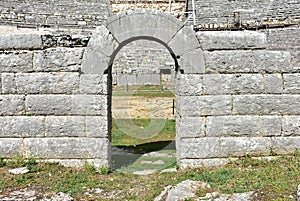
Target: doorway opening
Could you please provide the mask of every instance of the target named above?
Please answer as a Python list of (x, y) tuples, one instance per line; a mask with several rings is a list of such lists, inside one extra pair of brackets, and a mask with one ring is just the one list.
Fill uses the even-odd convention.
[(111, 111), (112, 119), (111, 138), (113, 147), (112, 150), (112, 158), (113, 168), (119, 171), (128, 172), (137, 172), (145, 170), (151, 170), (155, 171), (170, 168), (176, 168), (176, 149), (175, 145), (176, 129), (175, 131), (176, 124), (175, 87), (176, 65), (174, 59), (168, 50), (161, 44), (156, 41), (141, 39), (129, 42), (117, 51), (113, 63), (111, 70), (112, 81), (112, 104)]

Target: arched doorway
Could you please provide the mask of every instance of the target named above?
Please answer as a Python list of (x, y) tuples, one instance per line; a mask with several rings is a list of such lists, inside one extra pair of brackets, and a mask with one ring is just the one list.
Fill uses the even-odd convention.
[[(101, 135), (111, 140), (111, 124), (112, 120), (111, 113), (111, 84), (112, 80), (111, 75), (111, 69), (115, 57), (119, 50), (127, 44), (133, 41), (142, 39), (154, 41), (163, 45), (169, 52), (174, 60), (176, 70), (181, 74), (200, 74), (204, 73), (204, 58), (202, 50), (194, 31), (190, 27), (186, 27), (181, 21), (169, 15), (158, 11), (142, 10), (127, 12), (110, 18), (105, 25), (96, 28), (92, 35), (84, 55), (81, 72), (91, 79), (99, 78), (99, 82), (95, 82), (96, 87), (102, 86), (102, 94), (106, 94), (102, 98), (102, 102), (103, 106), (101, 115), (105, 116), (105, 119), (107, 127), (106, 134)], [(109, 164), (111, 160), (110, 143), (107, 143), (107, 155), (106, 159)], [(180, 144), (181, 135), (176, 134), (177, 137), (176, 142), (178, 148)], [(180, 160), (180, 148), (177, 152), (177, 160)], [(181, 86), (178, 82), (176, 89), (176, 95)], [(180, 121), (176, 126), (180, 128)]]

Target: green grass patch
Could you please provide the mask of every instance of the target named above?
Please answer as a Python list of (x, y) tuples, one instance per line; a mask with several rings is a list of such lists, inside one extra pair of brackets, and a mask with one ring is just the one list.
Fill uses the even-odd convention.
[(133, 96), (152, 97), (175, 97), (175, 96), (174, 92), (170, 91), (169, 89), (164, 86), (160, 85), (135, 85), (133, 86), (115, 86), (113, 89), (113, 96)]
[[(176, 135), (175, 126), (176, 123), (174, 119), (170, 119), (166, 120), (162, 119), (162, 121), (166, 121), (165, 124), (164, 128), (158, 133), (154, 136), (150, 138), (146, 139), (142, 139), (136, 138), (129, 134), (125, 133), (121, 130), (118, 127), (115, 120), (113, 120), (112, 125), (112, 144), (115, 146), (134, 146), (155, 142), (166, 141), (170, 141), (174, 140)], [(147, 127), (151, 123), (151, 119), (132, 119), (132, 122), (138, 127)], [(129, 124), (127, 125), (122, 125), (125, 126), (132, 126)]]
[[(91, 196), (84, 193), (89, 189), (96, 188), (101, 188), (108, 194), (114, 191), (119, 191), (117, 200), (152, 200), (168, 185), (175, 185), (182, 181), (189, 179), (207, 182), (212, 186), (212, 189), (199, 189), (198, 195), (204, 195), (208, 192), (218, 191), (221, 193), (234, 193), (241, 192), (256, 191), (259, 197), (255, 199), (263, 201), (267, 200), (286, 201), (295, 199), (288, 198), (291, 195), (296, 196), (296, 190), (300, 180), (300, 155), (298, 151), (294, 153), (286, 156), (280, 156), (275, 160), (270, 161), (264, 160), (257, 160), (250, 157), (243, 157), (221, 168), (203, 168), (179, 170), (177, 173), (158, 173), (146, 176), (139, 176), (115, 171), (109, 174), (102, 174), (98, 171), (94, 171), (91, 167), (75, 168), (68, 168), (52, 163), (34, 163), (33, 165), (39, 172), (31, 171), (24, 175), (13, 175), (8, 173), (8, 163), (0, 168), (0, 189), (4, 195), (12, 189), (29, 188), (33, 186), (38, 186), (45, 190), (45, 194), (49, 194), (61, 191), (69, 194), (77, 200), (110, 200), (102, 197), (105, 193)], [(153, 161), (153, 158), (148, 159)]]

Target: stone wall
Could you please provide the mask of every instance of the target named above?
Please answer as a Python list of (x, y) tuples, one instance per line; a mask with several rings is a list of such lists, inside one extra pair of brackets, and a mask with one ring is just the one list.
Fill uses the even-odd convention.
[(269, 50), (265, 49), (267, 40), (265, 35), (257, 32), (196, 32), (203, 48), (206, 62), (205, 67), (205, 74), (191, 75), (177, 74), (177, 141), (178, 159), (180, 166), (185, 167), (207, 165), (219, 165), (226, 162), (231, 158), (245, 155), (256, 156), (268, 156), (275, 153), (284, 154), (299, 149), (300, 141), (300, 133), (299, 129), (300, 123), (299, 97), (300, 75), (298, 69), (291, 65), (291, 56), (289, 52)]
[(81, 67), (82, 57), (89, 38), (82, 35), (59, 35), (34, 33), (30, 34), (12, 33), (0, 35), (0, 143), (0, 156), (5, 157), (13, 157), (17, 155), (40, 158), (47, 160), (58, 160), (69, 165), (77, 165), (82, 164), (82, 160), (88, 160), (100, 166), (109, 164), (110, 151), (107, 108), (108, 103), (107, 94), (107, 75), (92, 77), (86, 74), (81, 73)]
[[(265, 22), (269, 23), (273, 21), (283, 21), (287, 19), (296, 20), (300, 20), (299, 0), (239, 0), (212, 0), (208, 1), (202, 0), (195, 0), (196, 16), (198, 24), (226, 24), (234, 22), (234, 11), (241, 13), (240, 16), (242, 21), (249, 24), (253, 24)], [(192, 8), (190, 0), (189, 2), (189, 11)]]
[(1, 0), (0, 19), (0, 24), (29, 25), (35, 25), (33, 26), (42, 25), (62, 26), (83, 27), (94, 27), (98, 25), (103, 24), (107, 19), (111, 12), (110, 3), (108, 0), (76, 0), (78, 1), (70, 0), (54, 0), (50, 1), (32, 0), (27, 1), (17, 0)]

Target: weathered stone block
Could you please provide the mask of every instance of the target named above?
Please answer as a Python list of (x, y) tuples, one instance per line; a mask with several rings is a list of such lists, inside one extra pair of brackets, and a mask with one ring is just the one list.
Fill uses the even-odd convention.
[[(50, 159), (89, 159), (96, 158), (100, 159), (104, 159), (108, 158), (109, 148), (110, 148), (108, 139), (104, 138), (28, 138), (24, 140), (24, 144), (25, 148), (30, 155), (37, 158)], [(67, 150), (66, 147), (70, 147)]]
[(197, 36), (204, 50), (219, 50), (242, 49), (254, 49), (259, 48), (259, 49), (267, 47), (266, 46), (266, 36), (265, 34), (254, 31), (199, 31), (201, 32), (197, 32)]
[(44, 117), (32, 116), (33, 117), (23, 116), (7, 116), (5, 117), (0, 117), (0, 137), (43, 137), (44, 135)]
[(177, 76), (176, 85), (176, 91), (177, 95), (182, 96), (197, 96), (202, 95), (203, 80), (203, 76), (201, 75), (183, 74), (179, 74), (178, 72)]
[(17, 155), (21, 155), (22, 141), (24, 140), (21, 138), (0, 138), (0, 152), (2, 157), (9, 157), (11, 158), (16, 156)]
[(25, 97), (20, 95), (0, 95), (0, 115), (20, 115), (25, 113)]
[(80, 77), (80, 93), (87, 94), (100, 94), (107, 95), (108, 93), (108, 89), (107, 74), (102, 75), (94, 74), (82, 74)]
[[(179, 69), (184, 71), (185, 74), (201, 74), (205, 73), (205, 65), (204, 56), (203, 52), (201, 48), (199, 48), (188, 52), (181, 56), (180, 57), (178, 60), (179, 65)], [(179, 43), (177, 44), (181, 44), (183, 43)]]
[(80, 69), (83, 52), (83, 48), (60, 48), (56, 47), (58, 48), (52, 48), (41, 51), (36, 51), (34, 52), (33, 63), (33, 69), (36, 71), (77, 71)]
[(106, 56), (98, 50), (88, 47), (85, 50), (82, 61), (81, 71), (86, 74), (104, 74), (104, 73), (108, 68), (110, 65), (110, 57)]
[(79, 73), (29, 73), (31, 74), (23, 73), (18, 73), (15, 77), (16, 87), (16, 91), (20, 94), (71, 94), (76, 93), (78, 92), (79, 84)]
[(176, 127), (177, 133), (177, 134), (180, 138), (191, 137), (204, 137), (205, 135), (205, 118), (203, 117), (182, 117), (176, 119), (177, 129)]
[(259, 114), (263, 115), (278, 114), (290, 114), (288, 115), (296, 114), (300, 114), (300, 109), (299, 105), (300, 101), (300, 96), (298, 95), (243, 95), (239, 96), (234, 96), (233, 99), (233, 113), (236, 114), (254, 114), (259, 115)]
[(283, 92), (286, 93), (292, 93), (299, 94), (300, 92), (300, 73), (296, 73), (294, 74), (283, 74), (284, 88)]
[[(191, 27), (185, 26), (184, 26), (178, 31), (177, 31), (176, 35), (172, 37), (172, 39), (168, 42), (168, 46), (173, 50), (176, 56), (181, 56), (185, 54), (194, 50), (199, 49), (198, 54), (199, 52), (199, 57), (202, 56), (203, 58), (203, 53), (201, 48), (200, 50), (200, 45), (195, 33), (194, 30), (191, 29)], [(199, 63), (199, 65), (204, 64), (203, 59), (202, 61), (203, 63)], [(189, 61), (191, 60), (186, 60)]]
[(33, 70), (32, 61), (32, 55), (33, 55), (31, 51), (13, 51), (11, 52), (1, 52), (0, 55), (0, 72), (10, 72), (8, 73), (17, 72), (28, 72)]
[(0, 34), (0, 49), (4, 50), (13, 49), (38, 49), (42, 48), (42, 42), (41, 35), (39, 34), (15, 34), (9, 33), (11, 34)]
[(203, 75), (203, 84), (204, 94), (209, 94), (207, 95), (216, 94), (256, 94), (263, 93), (264, 91), (264, 85), (263, 76), (260, 74), (209, 74), (207, 75)]
[(223, 166), (231, 161), (227, 158), (211, 158), (209, 159), (183, 159), (178, 162), (179, 166), (183, 168), (195, 168), (204, 166), (205, 167), (219, 167)]
[(272, 136), (281, 135), (281, 117), (277, 116), (244, 116), (238, 115), (236, 116), (217, 116), (207, 117), (206, 132), (206, 136), (211, 137), (217, 137), (238, 136), (236, 137), (245, 136), (255, 137), (262, 136)]
[(298, 136), (294, 137), (278, 137), (272, 138), (272, 149), (275, 153), (280, 154), (285, 154), (293, 152), (297, 150), (299, 150), (300, 146), (300, 137)]
[(86, 119), (86, 133), (87, 137), (104, 137), (102, 138), (108, 137), (108, 117), (91, 116), (87, 116)]
[(189, 117), (212, 115), (223, 115), (230, 114), (231, 112), (231, 98), (232, 97), (224, 95), (226, 96), (184, 96), (186, 97), (178, 96), (176, 97), (177, 107), (177, 111), (179, 115), (184, 117), (191, 116)]
[(282, 131), (284, 136), (300, 136), (300, 116), (284, 116), (283, 118), (282, 127)]
[(26, 112), (30, 114), (39, 115), (61, 115), (72, 114), (72, 96), (68, 95), (28, 95), (26, 98)]
[(72, 114), (81, 115), (99, 115), (104, 116), (108, 114), (108, 109), (107, 96), (105, 95), (75, 95), (73, 96), (72, 109)]
[(291, 56), (289, 52), (275, 51), (256, 50), (252, 51), (248, 50), (232, 50), (228, 51), (214, 51), (212, 52), (204, 51), (205, 58), (206, 64), (206, 73), (254, 73), (265, 72), (272, 73), (293, 72), (293, 69), (290, 63), (291, 61)]
[(102, 115), (102, 116), (107, 114), (107, 96), (103, 95), (28, 95), (26, 98), (26, 110), (29, 114), (50, 115), (54, 114), (55, 115)]
[(2, 73), (2, 80), (1, 78), (2, 84), (2, 93), (5, 94), (13, 94), (17, 93), (16, 86), (15, 78), (15, 74), (13, 73)]
[(46, 117), (45, 126), (45, 131), (46, 129), (45, 136), (48, 137), (82, 137), (86, 136), (85, 129), (85, 117), (79, 116), (48, 116)]
[(279, 94), (283, 93), (283, 84), (282, 75), (280, 74), (266, 74), (264, 75), (265, 79), (265, 83), (266, 93), (275, 94)]
[(244, 156), (242, 155), (248, 154), (252, 156), (268, 155), (270, 152), (271, 142), (271, 138), (265, 137), (226, 137), (222, 138), (214, 137), (208, 137), (204, 138), (190, 138), (182, 139), (181, 148), (181, 154), (180, 158), (197, 159), (231, 157)]

